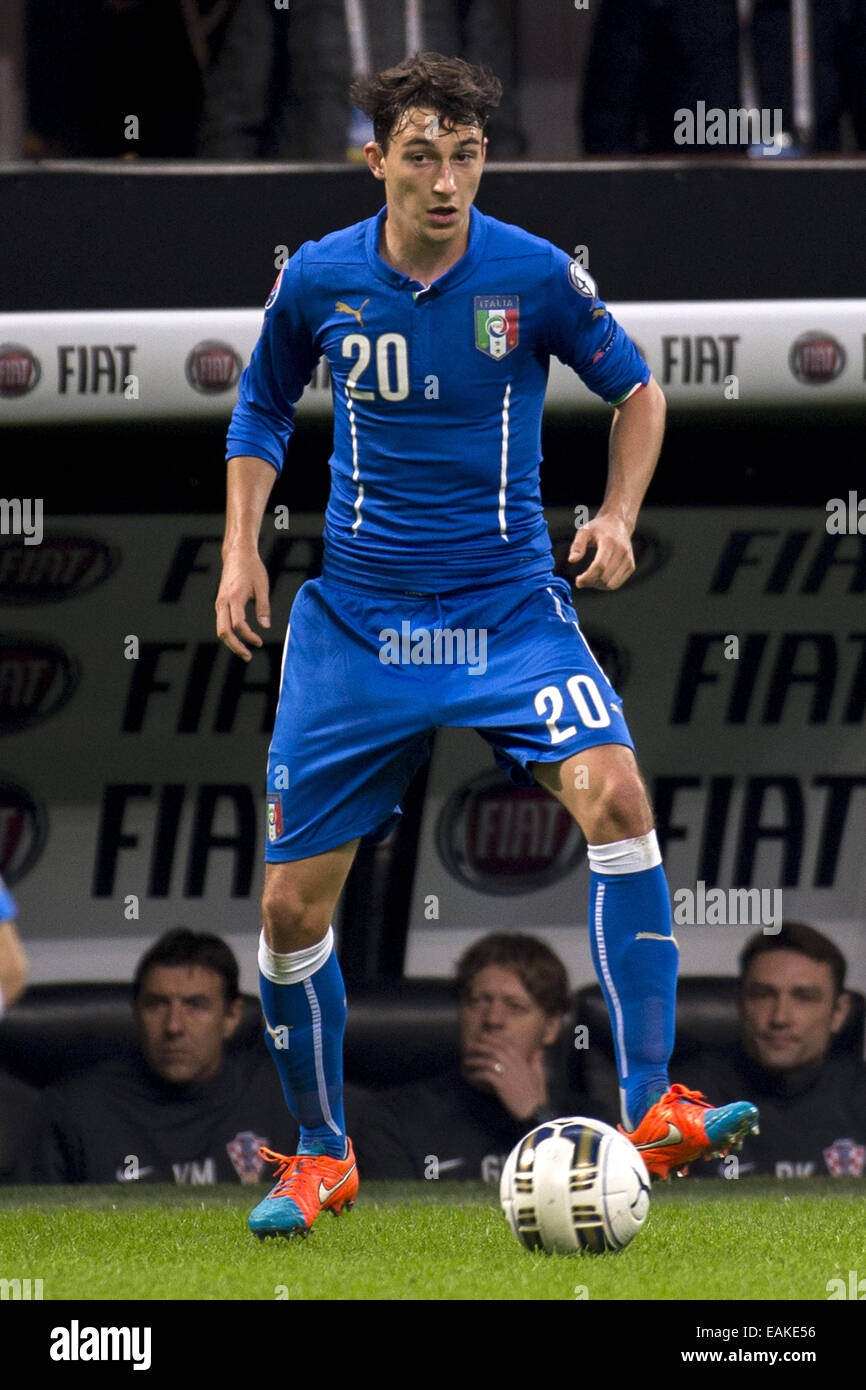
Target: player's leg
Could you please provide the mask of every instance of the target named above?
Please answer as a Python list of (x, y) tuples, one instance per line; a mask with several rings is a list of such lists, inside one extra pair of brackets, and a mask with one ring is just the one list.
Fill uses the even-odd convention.
[(346, 1139), (342, 1100), (342, 1049), (346, 1011), (345, 989), (334, 945), (331, 924), (335, 908), (359, 844), (357, 838), (347, 844), (308, 859), (266, 864), (262, 906), (262, 931), (259, 948), (260, 989), (266, 1022), (266, 1042), (277, 1066), (287, 1103), (301, 1126), (299, 1152), (321, 1151), (341, 1160), (345, 1155)]
[(332, 917), (360, 841), (357, 837), (343, 846), (306, 859), (266, 864), (262, 906), (262, 931), (259, 948), (260, 989), (266, 1024), (266, 1043), (277, 1067), (287, 1104), (301, 1126), (298, 1155), (292, 1157), (262, 1151), (278, 1165), (277, 1182), (268, 1196), (250, 1216), (250, 1227), (258, 1236), (306, 1234), (319, 1212), (327, 1207), (337, 1214), (354, 1200), (358, 1183), (351, 1141), (346, 1137), (342, 1098), (342, 1051), (346, 1012), (345, 990), (333, 942)]
[(677, 948), (673, 939), (669, 896), (653, 829), (652, 810), (637, 767), (619, 697), (580, 632), (567, 585), (557, 579), (501, 585), (496, 590), (449, 596), (445, 613), (450, 629), (472, 628), (486, 634), (485, 665), (461, 679), (457, 670), (442, 687), (450, 697), (447, 722), (469, 723), (494, 745), (499, 762), (526, 784), (534, 780), (554, 792), (581, 826), (588, 841), (592, 876), (591, 918), (594, 959), (611, 1014), (620, 1070), (623, 1117), (630, 1128), (669, 1087), (666, 1066), (673, 1044)]
[(678, 950), (673, 934), (669, 893), (657, 841), (649, 799), (631, 749), (620, 744), (604, 744), (583, 749), (562, 763), (536, 762), (528, 766), (538, 782), (555, 795), (577, 821), (585, 835), (590, 868), (589, 930), (593, 959), (610, 1015), (619, 1071), (622, 1121), (628, 1131), (634, 1130), (649, 1108), (670, 1088), (667, 1067), (674, 1040)]
[(647, 794), (640, 776), (620, 698), (585, 640), (572, 605), (570, 586), (556, 577), (508, 584), (464, 598), (456, 595), (448, 613), (449, 627), (472, 626), (487, 632), (484, 672), (457, 683), (444, 723), (469, 724), (494, 746), (498, 763), (518, 782), (538, 781), (559, 797), (586, 834), (591, 870), (590, 931), (594, 960), (612, 1019), (625, 1126), (642, 1144), (645, 1125), (669, 1141), (680, 1130), (701, 1134), (701, 1143), (679, 1148), (655, 1145), (643, 1154), (650, 1170), (661, 1173), (717, 1146), (716, 1119), (723, 1137), (738, 1124), (753, 1126), (755, 1107), (713, 1112), (706, 1133), (700, 1115), (710, 1107), (693, 1102), (687, 1118), (662, 1120), (660, 1110), (685, 1108), (681, 1090), (668, 1089), (667, 1067), (674, 1039), (677, 948), (672, 933), (670, 902)]
[(300, 1127), (299, 1154), (292, 1157), (275, 1156), (281, 1166), (276, 1187), (249, 1219), (256, 1234), (304, 1234), (325, 1206), (336, 1211), (353, 1198), (358, 1182), (342, 1109), (342, 1047), (346, 1013), (345, 989), (333, 945), (332, 918), (361, 838), (380, 839), (397, 822), (400, 797), (428, 751), (429, 721), (413, 697), (418, 679), (414, 670), (382, 664), (380, 631), (391, 617), (392, 601), (312, 581), (304, 585), (295, 600), (283, 660), (280, 697), (268, 759), (268, 835), (259, 956), (261, 996), (267, 1025), (266, 1041), (280, 1076), (287, 1102)]
[(540, 762), (529, 765), (537, 780), (560, 800), (580, 825), (586, 838), (591, 872), (589, 923), (592, 954), (611, 1020), (620, 1086), (623, 1130), (642, 1151), (649, 1169), (661, 1177), (711, 1153), (724, 1152), (756, 1127), (757, 1109), (746, 1101), (714, 1109), (699, 1093), (669, 1083), (668, 1065), (674, 1042), (678, 951), (672, 930), (670, 899), (648, 797), (631, 748), (610, 744), (584, 749), (561, 763)]

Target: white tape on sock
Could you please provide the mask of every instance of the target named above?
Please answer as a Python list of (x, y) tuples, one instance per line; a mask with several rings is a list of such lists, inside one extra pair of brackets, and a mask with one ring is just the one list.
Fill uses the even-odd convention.
[(265, 940), (264, 931), (261, 932), (258, 953), (258, 966), (265, 978), (276, 984), (300, 984), (308, 979), (325, 964), (334, 947), (333, 927), (329, 926), (328, 931), (322, 941), (311, 947), (289, 953), (279, 953), (272, 951)]
[(654, 868), (662, 862), (655, 828), (646, 835), (601, 845), (586, 845), (590, 867), (595, 872), (614, 875), (635, 873)]

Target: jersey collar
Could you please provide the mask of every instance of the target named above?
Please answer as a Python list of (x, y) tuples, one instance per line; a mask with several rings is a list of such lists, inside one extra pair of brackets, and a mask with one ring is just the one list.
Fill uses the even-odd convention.
[[(458, 262), (434, 281), (430, 288), (430, 293), (442, 293), (465, 280), (475, 269), (483, 254), (487, 236), (487, 220), (474, 205), (470, 209), (469, 240), (467, 250)], [(387, 213), (386, 204), (376, 216), (368, 221), (366, 240), (366, 254), (368, 263), (374, 274), (394, 288), (419, 289), (419, 282), (388, 265), (381, 257), (378, 250), (382, 227)]]

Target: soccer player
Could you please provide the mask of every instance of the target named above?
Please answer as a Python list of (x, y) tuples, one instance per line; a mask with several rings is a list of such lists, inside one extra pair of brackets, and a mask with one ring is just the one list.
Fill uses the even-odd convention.
[(28, 977), (28, 961), (16, 928), (15, 920), (18, 914), (17, 906), (1, 875), (0, 877), (0, 1017), (22, 994)]
[(269, 1045), (302, 1135), (298, 1155), (282, 1159), (276, 1186), (249, 1218), (257, 1235), (306, 1233), (321, 1209), (340, 1210), (356, 1196), (358, 1174), (340, 1103), (345, 991), (333, 947), (332, 914), (361, 838), (387, 834), (436, 726), (476, 728), (517, 782), (538, 781), (564, 804), (586, 835), (591, 869), (590, 920), (594, 957), (614, 1025), (624, 1128), (657, 1174), (730, 1146), (754, 1126), (757, 1111), (745, 1101), (714, 1111), (700, 1095), (670, 1084), (666, 1068), (673, 1041), (677, 949), (651, 810), (619, 699), (581, 635), (567, 582), (556, 578), (539, 489), (540, 427), (550, 354), (566, 362), (614, 408), (606, 495), (599, 513), (575, 535), (569, 560), (592, 559), (576, 586), (617, 590), (635, 569), (630, 537), (660, 450), (665, 404), (644, 360), (605, 307), (589, 274), (549, 242), (482, 214), (473, 205), (486, 157), (485, 122), (502, 89), (493, 74), (455, 58), (423, 53), (356, 85), (351, 97), (372, 119), (375, 139), (364, 147), (369, 169), (384, 186), (386, 204), (377, 216), (300, 247), (277, 276), (229, 429), (224, 569), (216, 604), (218, 636), (245, 661), (263, 641), (245, 617), (250, 598), (261, 627), (270, 626), (267, 576), (257, 550), (261, 519), (293, 429), (294, 406), (323, 353), (331, 368), (335, 424), (322, 577), (304, 584), (293, 604), (268, 765), (268, 838), (258, 965)]

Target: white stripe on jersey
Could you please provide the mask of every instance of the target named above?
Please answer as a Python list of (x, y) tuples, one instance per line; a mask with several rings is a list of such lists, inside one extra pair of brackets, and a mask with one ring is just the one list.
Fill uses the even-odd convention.
[(290, 621), (287, 625), (286, 634), (283, 647), (281, 662), (278, 692), (282, 690), (282, 685), (285, 665), (288, 648), (290, 632)]
[(590, 657), (596, 666), (606, 686), (609, 683), (608, 678), (600, 664), (594, 655), (585, 637), (578, 624), (576, 624), (578, 633)]
[(502, 538), (507, 541), (505, 510), (505, 502), (508, 468), (509, 418), (509, 406), (511, 390), (511, 383), (508, 383), (502, 405), (502, 425), (501, 464), (499, 502), (499, 527)]
[(553, 600), (558, 615), (561, 621), (566, 622), (570, 622), (579, 630), (577, 621), (574, 619), (567, 619), (564, 613), (559, 600), (553, 589), (548, 586), (546, 590), (550, 595)]
[(354, 505), (354, 510), (357, 515), (351, 529), (356, 533), (362, 522), (361, 509), (364, 498), (364, 489), (359, 480), (357, 433), (356, 423), (352, 401), (347, 387), (345, 393), (349, 418), (352, 449), (353, 471), (352, 478), (358, 485), (358, 490)]
[(593, 653), (579, 625), (578, 621), (566, 618), (559, 600), (554, 591), (548, 586), (546, 590), (550, 595), (555, 605), (557, 613), (561, 620), (566, 623), (570, 622), (575, 628), (585, 647), (587, 652), (606, 684), (608, 683), (608, 678)]

